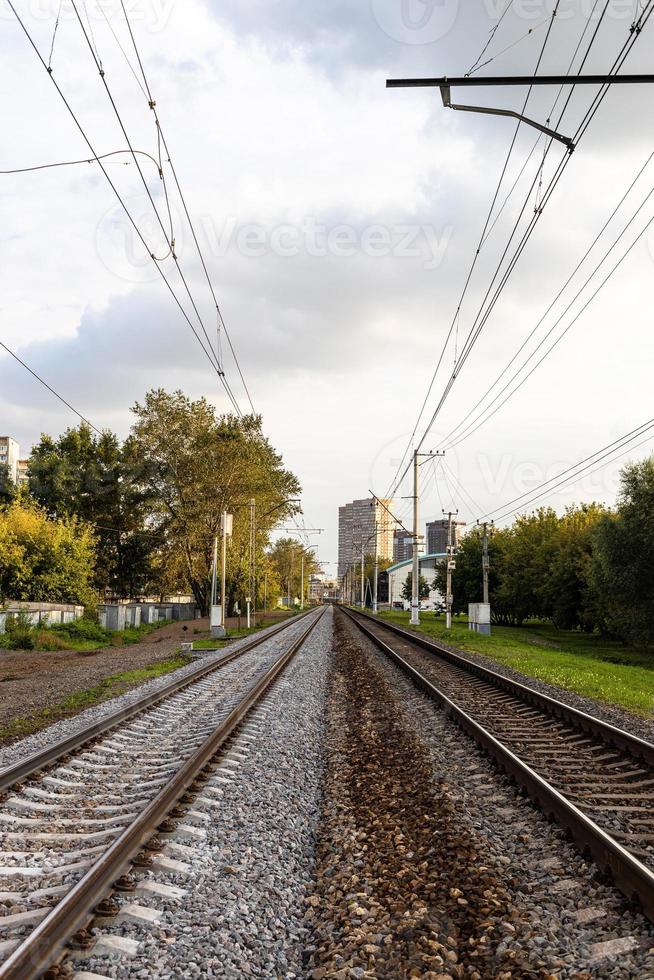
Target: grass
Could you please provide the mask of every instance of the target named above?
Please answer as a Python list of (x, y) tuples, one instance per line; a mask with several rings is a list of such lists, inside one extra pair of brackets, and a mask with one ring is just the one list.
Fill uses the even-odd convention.
[[(567, 630), (558, 630), (550, 624), (530, 623), (518, 628), (493, 626), (491, 637), (469, 632), (465, 617), (455, 617), (451, 631), (446, 630), (443, 616), (436, 618), (432, 612), (421, 616), (420, 631), (463, 651), (478, 653), (531, 677), (551, 683), (565, 689), (612, 704), (651, 718), (654, 712), (654, 656), (600, 636)], [(409, 628), (409, 613), (395, 610), (381, 612), (379, 617)]]
[(269, 621), (262, 619), (255, 627), (236, 629), (227, 629), (225, 637), (217, 638), (193, 639), (193, 646), (194, 650), (211, 650), (220, 649), (226, 642), (251, 635), (268, 626), (273, 625), (280, 621), (276, 618)]
[(133, 687), (157, 677), (163, 676), (189, 663), (191, 659), (184, 655), (178, 655), (173, 658), (157, 662), (144, 667), (126, 671), (106, 677), (96, 685), (90, 688), (74, 692), (60, 702), (39, 711), (32, 715), (17, 717), (7, 724), (0, 727), (0, 741), (5, 742), (32, 734), (61, 719), (74, 715), (87, 708), (117, 696)]
[[(86, 620), (77, 620), (69, 624), (35, 628), (28, 631), (31, 644), (30, 649), (47, 652), (62, 651), (90, 652), (113, 646), (125, 646), (139, 643), (147, 635), (169, 624), (170, 620), (164, 620), (151, 624), (143, 624), (138, 627), (129, 627), (122, 631), (114, 631), (106, 630), (97, 623)], [(0, 636), (0, 649), (17, 649), (22, 647), (13, 644), (12, 634), (8, 632)]]

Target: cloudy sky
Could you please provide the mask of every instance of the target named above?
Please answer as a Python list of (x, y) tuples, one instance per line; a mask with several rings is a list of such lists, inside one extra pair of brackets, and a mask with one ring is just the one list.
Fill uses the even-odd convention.
[[(451, 325), (516, 126), (511, 119), (445, 110), (437, 89), (386, 90), (386, 77), (465, 74), (488, 44), (478, 74), (532, 74), (551, 25), (539, 72), (565, 73), (581, 40), (576, 66), (594, 36), (584, 72), (607, 72), (624, 43), (641, 0), (611, 0), (598, 27), (605, 0), (561, 0), (552, 24), (553, 0), (515, 0), (499, 22), (508, 0), (328, 0), (126, 0), (126, 6), (177, 173), (256, 409), (271, 440), (302, 479), (307, 526), (326, 528), (318, 543), (322, 560), (336, 560), (337, 505), (390, 487)], [(422, 447), (440, 448), (536, 328), (496, 393), (553, 327), (531, 366), (560, 334), (562, 340), (506, 405), (445, 456), (447, 466), (426, 464), (423, 516), (433, 519), (454, 505), (467, 521), (497, 508), (651, 417), (653, 237), (645, 228), (653, 215), (654, 101), (644, 87), (613, 87), (575, 149)], [(215, 374), (95, 163), (0, 176), (2, 259), (0, 338), (92, 422), (127, 434), (133, 402), (155, 385), (208, 396), (222, 411), (229, 407)], [(3, 114), (2, 171), (88, 157), (90, 151), (51, 80), (56, 80), (98, 154), (125, 149), (126, 143), (70, 0), (12, 0), (47, 64), (58, 15), (49, 75), (5, 1), (1, 9), (0, 68)], [(567, 152), (521, 126), (483, 246), (426, 408), (430, 418), (468, 337), (522, 207), (516, 246)], [(77, 0), (77, 8), (134, 149), (157, 156), (154, 116), (131, 68), (136, 66), (119, 0)], [(43, 430), (55, 435), (77, 419), (0, 350), (0, 428), (29, 448)], [(105, 168), (155, 255), (165, 254), (164, 237), (130, 156), (109, 157)], [(210, 295), (168, 170), (173, 230), (181, 265), (212, 340), (217, 326)], [(545, 501), (559, 508), (576, 499), (614, 500), (617, 472), (627, 457)], [(526, 89), (458, 89), (454, 101), (521, 109)], [(541, 88), (530, 96), (528, 116), (558, 121), (567, 94)], [(638, 38), (622, 71), (648, 71), (654, 51), (654, 16)], [(574, 90), (558, 129), (573, 136), (598, 90)], [(154, 162), (142, 156), (143, 174), (163, 216), (162, 186)], [(170, 258), (161, 264), (192, 319), (191, 308)], [(248, 404), (228, 355), (224, 367), (243, 409)], [(587, 300), (640, 234), (616, 272), (577, 318)], [(396, 511), (408, 513), (407, 483), (397, 490)], [(599, 242), (576, 273), (575, 268), (600, 232)]]

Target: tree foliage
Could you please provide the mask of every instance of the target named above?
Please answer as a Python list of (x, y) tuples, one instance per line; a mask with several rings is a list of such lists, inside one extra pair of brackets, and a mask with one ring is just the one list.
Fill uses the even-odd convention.
[[(409, 572), (403, 584), (401, 594), (403, 599), (410, 602), (412, 598), (412, 572)], [(420, 575), (418, 583), (419, 587), (419, 596), (420, 600), (428, 599), (430, 594), (430, 585), (427, 579), (422, 575)]]
[(281, 596), (288, 596), (292, 600), (300, 597), (302, 582), (302, 560), (304, 557), (304, 578), (305, 600), (308, 593), (309, 580), (311, 575), (320, 571), (320, 565), (314, 552), (299, 541), (288, 537), (284, 537), (277, 540), (271, 548), (268, 555), (271, 567), (277, 580)]
[(92, 585), (95, 555), (95, 542), (91, 530), (75, 517), (56, 519), (48, 516), (45, 511), (32, 501), (17, 499), (0, 511), (0, 601), (15, 600), (92, 604), (94, 597)]
[(193, 401), (179, 391), (171, 394), (160, 389), (148, 392), (143, 403), (133, 406), (135, 420), (129, 445), (132, 463), (138, 475), (136, 484), (149, 501), (150, 524), (161, 535), (159, 566), (163, 575), (167, 569), (174, 569), (184, 584), (191, 589), (202, 611), (207, 613), (210, 602), (210, 588), (214, 537), (220, 534), (220, 514), (224, 511), (234, 514), (234, 532), (229, 545), (227, 578), (229, 610), (249, 592), (250, 499), (255, 500), (255, 558), (261, 559), (271, 528), (295, 512), (297, 506), (288, 500), (299, 495), (300, 486), (296, 477), (283, 467), (282, 459), (261, 432), (261, 419), (256, 416), (237, 417), (230, 415), (217, 416), (214, 407), (204, 398)]
[(54, 517), (77, 517), (93, 527), (97, 542), (97, 558), (93, 583), (100, 593), (130, 598), (148, 591), (152, 577), (152, 559), (158, 544), (157, 535), (147, 524), (149, 502), (140, 482), (140, 467), (128, 444), (122, 445), (113, 433), (106, 431), (98, 436), (84, 423), (79, 428), (69, 429), (56, 440), (44, 434), (32, 453), (29, 469), (29, 486), (31, 495)]
[(595, 607), (601, 605), (601, 625), (607, 630), (631, 642), (649, 646), (654, 644), (654, 456), (623, 469), (621, 491), (616, 512), (603, 516), (596, 529), (592, 559), (590, 563), (590, 588)]

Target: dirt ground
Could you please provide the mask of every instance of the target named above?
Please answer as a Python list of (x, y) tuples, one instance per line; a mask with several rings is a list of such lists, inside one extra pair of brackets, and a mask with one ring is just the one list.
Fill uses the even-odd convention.
[[(207, 618), (173, 623), (146, 635), (140, 643), (119, 647), (110, 647), (88, 652), (68, 651), (45, 652), (0, 650), (0, 728), (18, 717), (30, 716), (43, 709), (55, 706), (71, 694), (94, 687), (105, 678), (125, 671), (137, 669), (174, 657), (178, 653), (181, 641), (208, 638), (209, 622)], [(283, 617), (283, 613), (270, 612), (266, 616), (266, 622)], [(228, 628), (238, 628), (238, 619), (228, 620)]]

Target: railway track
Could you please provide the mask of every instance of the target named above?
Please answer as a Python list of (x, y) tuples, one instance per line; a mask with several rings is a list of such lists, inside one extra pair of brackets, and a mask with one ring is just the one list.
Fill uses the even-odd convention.
[(458, 655), (423, 636), (352, 609), (341, 609), (377, 647), (389, 656), (427, 696), (439, 703), (457, 722), (536, 803), (549, 816), (564, 826), (587, 855), (592, 857), (629, 899), (637, 899), (650, 920), (654, 918), (654, 745)]
[(98, 939), (88, 930), (96, 917), (153, 918), (152, 910), (130, 902), (123, 906), (111, 895), (139, 890), (129, 868), (182, 870), (180, 859), (189, 849), (176, 842), (181, 834), (191, 840), (202, 835), (202, 815), (192, 810), (193, 791), (204, 786), (207, 768), (268, 691), (315, 627), (322, 613), (313, 611), (300, 618), (294, 618), (256, 638), (136, 704), (0, 773), (3, 798), (0, 807), (0, 902), (6, 914), (0, 916), (0, 979), (27, 980), (43, 976), (48, 980), (73, 974), (65, 961), (69, 940), (81, 951), (94, 946)]

